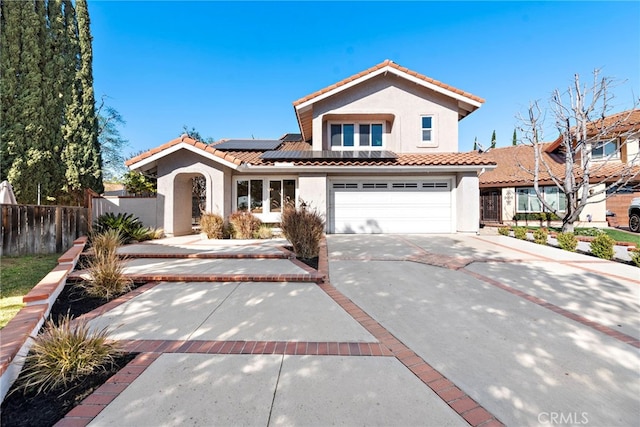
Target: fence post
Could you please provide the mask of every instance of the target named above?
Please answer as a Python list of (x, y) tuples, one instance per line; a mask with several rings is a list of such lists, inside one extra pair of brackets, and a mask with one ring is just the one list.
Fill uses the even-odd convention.
[(55, 226), (56, 234), (55, 232), (56, 244), (56, 252), (62, 252), (63, 230), (62, 223), (62, 206), (56, 206), (55, 221)]

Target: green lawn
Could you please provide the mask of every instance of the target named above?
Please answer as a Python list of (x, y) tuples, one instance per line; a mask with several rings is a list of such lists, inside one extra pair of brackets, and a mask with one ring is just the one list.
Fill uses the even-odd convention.
[(615, 240), (619, 242), (628, 242), (635, 243), (636, 247), (640, 247), (640, 233), (635, 233), (627, 232), (616, 229), (604, 229), (605, 233), (607, 234)]
[(61, 254), (49, 254), (47, 255), (33, 255), (17, 257), (3, 257), (0, 261), (0, 328), (3, 328), (15, 315), (23, 306), (22, 296), (29, 292), (44, 276), (56, 266), (57, 260)]

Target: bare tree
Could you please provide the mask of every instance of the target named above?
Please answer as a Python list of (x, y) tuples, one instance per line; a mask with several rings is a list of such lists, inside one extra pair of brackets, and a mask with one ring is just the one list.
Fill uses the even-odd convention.
[[(628, 136), (640, 133), (640, 123), (637, 110), (632, 109), (619, 114), (610, 114), (613, 97), (612, 87), (614, 83), (612, 79), (599, 76), (599, 70), (594, 70), (592, 83), (588, 85), (581, 84), (578, 74), (574, 75), (574, 82), (565, 93), (554, 89), (549, 104), (549, 113), (560, 136), (551, 144), (543, 142), (543, 129), (547, 112), (541, 109), (538, 101), (530, 103), (526, 117), (518, 116), (523, 143), (533, 147), (534, 163), (531, 170), (535, 193), (547, 212), (553, 213), (562, 219), (562, 231), (573, 231), (575, 223), (587, 204), (599, 202), (614, 194), (628, 184), (638, 180), (640, 169), (640, 156), (637, 148), (638, 140)], [(554, 206), (546, 201), (541, 190), (541, 182), (553, 183), (566, 199), (566, 207)], [(606, 153), (603, 148), (614, 140), (616, 149)], [(594, 149), (603, 153), (597, 161), (591, 157)], [(622, 161), (621, 152), (634, 154)], [(636, 145), (628, 151), (626, 146), (631, 143)], [(635, 99), (633, 109), (638, 105)], [(553, 153), (546, 156), (551, 148)]]

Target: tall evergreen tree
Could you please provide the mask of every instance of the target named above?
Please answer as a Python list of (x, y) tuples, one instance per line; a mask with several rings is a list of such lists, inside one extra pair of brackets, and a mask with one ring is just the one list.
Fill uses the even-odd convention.
[(91, 188), (102, 192), (101, 158), (93, 87), (91, 33), (86, 0), (77, 0), (78, 12), (77, 16), (71, 0), (38, 0), (8, 1), (0, 1), (0, 41), (2, 48), (0, 59), (0, 177), (11, 182), (21, 203), (35, 203), (40, 188), (43, 200), (65, 201), (60, 196), (69, 190), (77, 202), (83, 188)]
[(13, 2), (1, 1), (0, 6), (0, 44), (1, 48), (0, 61), (0, 106), (1, 110), (0, 125), (0, 179), (5, 180), (20, 145), (16, 138), (22, 139), (22, 133), (19, 128), (18, 116), (19, 112), (17, 101), (20, 86), (20, 57), (22, 33), (23, 28), (21, 24), (22, 14), (22, 9), (26, 4), (22, 2)]
[(491, 148), (495, 148), (496, 146), (496, 134), (495, 129), (492, 134), (491, 141)]
[(71, 99), (71, 103), (67, 106), (64, 136), (66, 145), (62, 155), (66, 168), (66, 183), (65, 188), (78, 204), (83, 199), (82, 190), (88, 188), (98, 192), (103, 192), (102, 173), (102, 164), (98, 134), (98, 125), (95, 112), (95, 100), (93, 88), (92, 63), (93, 57), (91, 42), (90, 24), (86, 0), (77, 0), (76, 5), (77, 27), (77, 42), (79, 49), (79, 67), (76, 73)]
[(512, 145), (515, 146), (517, 145), (517, 133), (515, 128), (514, 130), (512, 140)]
[(33, 203), (37, 201), (38, 184), (48, 185), (51, 181), (48, 165), (52, 162), (51, 156), (43, 145), (43, 141), (47, 138), (45, 122), (43, 74), (42, 69), (44, 63), (43, 54), (46, 25), (43, 3), (32, 0), (21, 2), (21, 24), (20, 52), (17, 72), (18, 84), (18, 89), (14, 102), (16, 109), (15, 116), (6, 118), (14, 123), (14, 132), (11, 139), (7, 141), (9, 145), (9, 151), (13, 156), (12, 163), (6, 175), (16, 190), (16, 195), (22, 202)]

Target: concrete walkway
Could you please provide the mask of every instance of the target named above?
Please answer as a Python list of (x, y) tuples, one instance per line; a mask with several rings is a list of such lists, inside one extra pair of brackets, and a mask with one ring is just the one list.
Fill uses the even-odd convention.
[(73, 410), (58, 425), (176, 426), (181, 425), (469, 425), (636, 425), (640, 415), (640, 276), (636, 268), (499, 236), (426, 235), (404, 236), (331, 235), (322, 250), (319, 273), (291, 258), (282, 241), (211, 241), (192, 236), (127, 246), (129, 275), (157, 275), (169, 280), (153, 281), (87, 315), (93, 328), (111, 326), (113, 337), (141, 355)]

